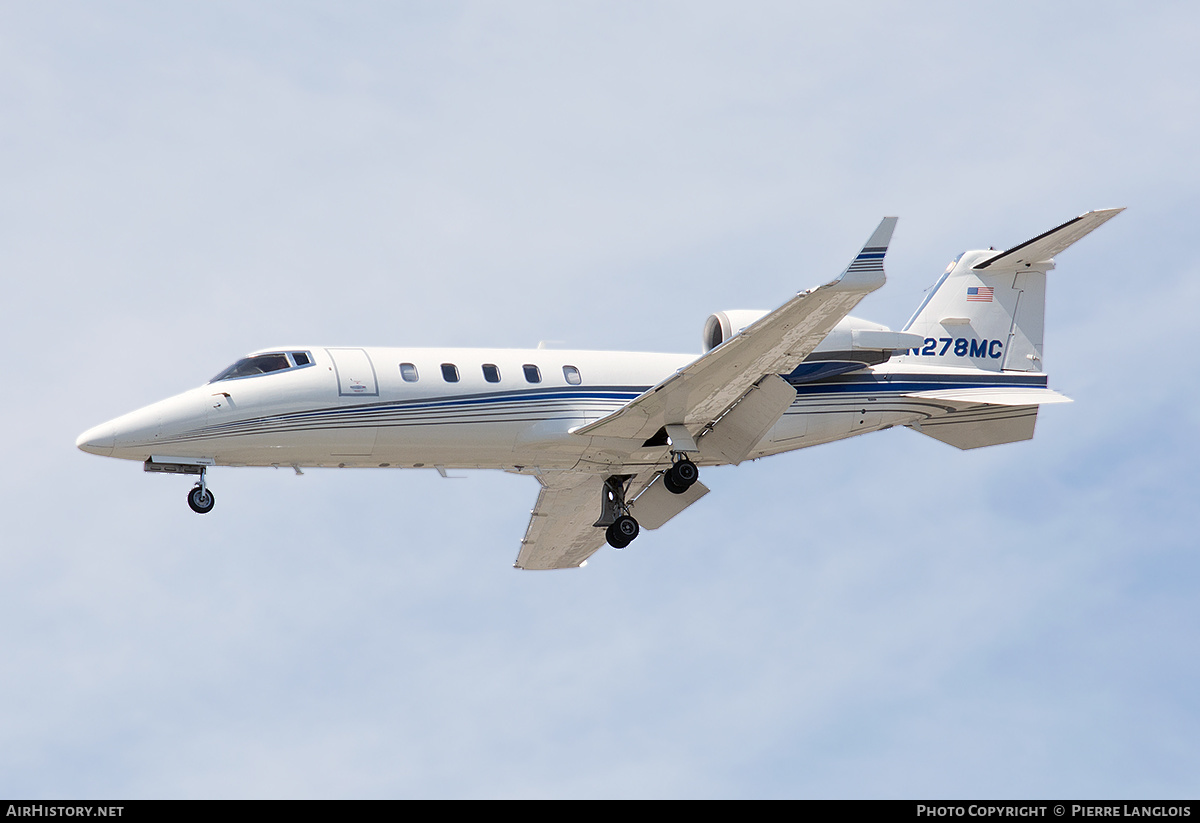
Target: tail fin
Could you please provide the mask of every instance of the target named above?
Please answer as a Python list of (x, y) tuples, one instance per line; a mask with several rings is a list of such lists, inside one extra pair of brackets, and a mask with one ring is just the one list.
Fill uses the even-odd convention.
[(991, 250), (965, 252), (951, 263), (903, 330), (926, 338), (923, 346), (912, 349), (892, 361), (963, 367), (989, 371), (1042, 372), (1046, 272), (1054, 268), (1053, 257), (1125, 209), (1117, 208), (1089, 212), (1001, 254)]

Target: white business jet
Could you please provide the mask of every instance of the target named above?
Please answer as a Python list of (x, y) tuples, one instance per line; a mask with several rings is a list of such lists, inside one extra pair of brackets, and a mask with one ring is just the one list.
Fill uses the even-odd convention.
[(542, 486), (514, 566), (524, 569), (578, 568), (605, 543), (624, 549), (644, 528), (657, 529), (707, 493), (697, 467), (737, 463), (901, 425), (964, 450), (1031, 439), (1039, 404), (1070, 401), (1050, 388), (1042, 366), (1045, 282), (1053, 257), (1123, 210), (1091, 211), (1008, 251), (967, 251), (952, 261), (901, 332), (848, 315), (858, 302), (885, 283), (883, 261), (897, 218), (885, 218), (843, 274), (822, 286), (801, 292), (773, 311), (721, 311), (707, 318), (702, 355), (561, 350), (431, 349), (283, 346), (243, 357), (204, 385), (89, 429), (76, 442), (86, 452), (143, 462), (145, 471), (199, 476), (187, 502), (201, 515), (214, 509), (206, 473), (211, 466), (339, 467), (498, 469), (535, 476)]

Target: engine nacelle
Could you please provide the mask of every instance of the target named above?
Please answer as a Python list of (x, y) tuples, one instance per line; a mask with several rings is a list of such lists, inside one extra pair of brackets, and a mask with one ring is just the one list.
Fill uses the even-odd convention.
[(736, 335), (743, 329), (770, 312), (764, 310), (729, 310), (718, 312), (708, 317), (704, 325), (703, 334), (704, 352), (707, 352)]

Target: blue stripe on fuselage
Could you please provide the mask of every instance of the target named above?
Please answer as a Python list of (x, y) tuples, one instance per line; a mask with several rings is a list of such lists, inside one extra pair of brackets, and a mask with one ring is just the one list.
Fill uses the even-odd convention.
[[(500, 414), (525, 413), (520, 410), (543, 405), (547, 413), (560, 414), (565, 410), (559, 405), (603, 401), (624, 405), (644, 393), (648, 387), (607, 386), (598, 388), (511, 391), (415, 400), (375, 402), (307, 410), (225, 422), (204, 428), (205, 432), (236, 434), (238, 429), (265, 424), (294, 424), (339, 418), (339, 425), (371, 425), (372, 419), (388, 415), (437, 410), (468, 412), (473, 408), (499, 410), (504, 405), (515, 407)], [(927, 391), (995, 386), (1031, 388), (1046, 388), (1046, 376), (992, 373), (970, 374), (864, 374), (834, 376), (809, 382), (788, 380), (797, 393), (797, 400), (831, 394), (843, 396), (857, 394), (898, 396)], [(780, 375), (787, 379), (792, 375)]]
[(923, 374), (902, 374), (890, 373), (881, 375), (870, 374), (831, 377), (820, 381), (791, 383), (799, 396), (838, 393), (907, 394), (927, 391), (995, 386), (1029, 388), (1045, 388), (1048, 384), (1046, 375), (1033, 376), (1029, 375), (988, 373), (975, 375)]

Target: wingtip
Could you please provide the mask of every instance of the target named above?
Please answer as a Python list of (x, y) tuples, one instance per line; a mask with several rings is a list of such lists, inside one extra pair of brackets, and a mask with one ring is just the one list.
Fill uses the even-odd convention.
[(886, 279), (883, 264), (898, 217), (890, 216), (883, 219), (857, 255), (838, 279), (829, 285), (834, 286), (840, 290), (850, 290), (866, 292), (872, 291), (882, 286)]
[(1099, 209), (1090, 211), (1077, 218), (1081, 220), (1091, 217), (1099, 219), (1097, 225), (1101, 224), (1125, 211), (1127, 207), (1117, 207), (1113, 208)]
[(897, 223), (899, 218), (895, 216), (885, 216), (881, 221), (879, 225), (866, 244), (864, 248), (886, 249), (889, 245)]

